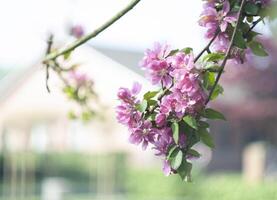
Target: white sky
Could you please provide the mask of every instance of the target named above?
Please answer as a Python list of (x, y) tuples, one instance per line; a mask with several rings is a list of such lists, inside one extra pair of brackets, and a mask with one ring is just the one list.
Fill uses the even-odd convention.
[[(20, 66), (25, 66), (38, 60), (45, 48), (45, 40), (49, 32), (53, 32), (58, 39), (62, 40), (66, 38), (65, 31), (68, 24), (73, 23), (83, 24), (88, 32), (92, 31), (128, 4), (131, 1), (123, 0), (0, 0), (0, 23), (1, 27), (0, 36), (0, 65), (9, 66), (13, 65)], [(177, 48), (189, 46), (193, 47), (196, 51), (201, 49), (205, 43), (202, 36), (204, 30), (198, 26), (197, 20), (201, 11), (202, 0), (142, 0), (133, 10), (113, 25), (92, 41), (92, 44), (99, 46), (106, 46), (112, 48), (122, 48), (142, 51), (146, 48), (150, 47), (155, 41), (165, 41)]]
[[(65, 32), (66, 28), (69, 23), (77, 23), (84, 24), (87, 31), (93, 30), (104, 22), (129, 3), (127, 0), (0, 0), (0, 22), (1, 26), (0, 37), (0, 61), (1, 65), (25, 65), (34, 62), (41, 54), (44, 49), (45, 41), (47, 33), (54, 32), (57, 38), (61, 39), (65, 37)], [(165, 41), (172, 44), (177, 47), (191, 46), (196, 47), (200, 46), (201, 42), (201, 29), (197, 24), (197, 19), (201, 10), (201, 0), (190, 1), (186, 0), (142, 0), (134, 9), (115, 24), (92, 41), (93, 44), (104, 46), (125, 48), (133, 50), (142, 50), (152, 45), (153, 41)]]

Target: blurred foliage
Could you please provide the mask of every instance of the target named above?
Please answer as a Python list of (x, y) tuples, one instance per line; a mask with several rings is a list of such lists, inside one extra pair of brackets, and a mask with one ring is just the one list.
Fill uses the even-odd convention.
[[(11, 175), (11, 169), (14, 168), (20, 175), (22, 157), (25, 159), (26, 171), (27, 176), (30, 174), (35, 175), (36, 193), (39, 193), (40, 185), (45, 178), (54, 177), (63, 178), (69, 185), (73, 193), (81, 193), (96, 192), (97, 178), (104, 176), (107, 174), (109, 178), (113, 178), (116, 187), (113, 189), (115, 193), (124, 191), (124, 179), (126, 176), (125, 171), (125, 161), (126, 155), (122, 153), (112, 153), (108, 154), (94, 155), (71, 152), (63, 153), (52, 152), (50, 153), (37, 154), (31, 153), (24, 153), (0, 154), (0, 169), (2, 173), (0, 175), (1, 180), (3, 180), (4, 174), (3, 164), (5, 163), (6, 166), (5, 173)], [(13, 167), (11, 166), (14, 161), (18, 163)]]
[(172, 177), (164, 178), (163, 174), (154, 169), (152, 170), (134, 170), (129, 172), (128, 177), (128, 199), (141, 199), (145, 200), (164, 199), (202, 200), (262, 200), (260, 199), (270, 200), (277, 199), (277, 182), (265, 182), (254, 185), (250, 185), (244, 182), (239, 174), (222, 174), (206, 176), (199, 174), (193, 176), (195, 180), (191, 183), (185, 183), (181, 181), (179, 177)]
[[(70, 185), (70, 192), (65, 194), (65, 200), (84, 200), (113, 198), (115, 200), (124, 200), (122, 199), (134, 200), (195, 200), (259, 200), (263, 199), (268, 200), (273, 200), (277, 199), (277, 182), (271, 182), (265, 181), (259, 184), (248, 184), (244, 182), (239, 174), (211, 174), (207, 175), (195, 170), (193, 175), (194, 179), (192, 183), (181, 182), (180, 177), (174, 176), (165, 178), (163, 173), (154, 168), (140, 169), (126, 166), (126, 155), (119, 153), (100, 155), (91, 155), (76, 153), (58, 153), (36, 154), (24, 154), (20, 154), (12, 155), (12, 159), (18, 160), (24, 156), (35, 161), (35, 172), (37, 177), (36, 182), (37, 188), (41, 183), (42, 179), (49, 177), (63, 177)], [(95, 187), (96, 189), (97, 175), (99, 172), (110, 179), (110, 181), (114, 181), (116, 189), (112, 194), (96, 194)], [(30, 196), (25, 200), (36, 200), (40, 199), (39, 190), (31, 198)], [(3, 156), (0, 155), (1, 167), (3, 163)], [(26, 164), (31, 166), (31, 161)], [(4, 158), (7, 159), (7, 154)], [(110, 173), (111, 169), (114, 172)]]

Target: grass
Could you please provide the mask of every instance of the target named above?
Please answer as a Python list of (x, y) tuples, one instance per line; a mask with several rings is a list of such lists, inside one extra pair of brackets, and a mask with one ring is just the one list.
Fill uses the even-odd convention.
[[(154, 170), (132, 170), (128, 171), (125, 181), (125, 185), (126, 191), (122, 195), (102, 196), (98, 196), (87, 194), (66, 194), (64, 200), (277, 200), (277, 182), (265, 182), (254, 185), (245, 183), (239, 174), (221, 174), (206, 176), (195, 174), (193, 183), (188, 183), (182, 182), (178, 176), (164, 177), (162, 173), (156, 169)], [(34, 197), (32, 198), (28, 198), (28, 200), (39, 200), (39, 197)]]
[(236, 174), (221, 174), (208, 176), (194, 175), (194, 179), (193, 183), (185, 183), (180, 181), (179, 177), (169, 177), (165, 178), (160, 172), (151, 171), (145, 172), (138, 171), (128, 177), (132, 178), (128, 182), (129, 193), (131, 194), (129, 199), (158, 200), (156, 199), (163, 200), (161, 199), (170, 200), (208, 200), (277, 200), (277, 182), (265, 182), (258, 184), (248, 184), (243, 181), (240, 175)]

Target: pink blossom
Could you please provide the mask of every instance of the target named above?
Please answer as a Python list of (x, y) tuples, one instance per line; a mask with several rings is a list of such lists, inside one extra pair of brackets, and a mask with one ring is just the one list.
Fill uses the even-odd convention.
[(79, 25), (76, 25), (72, 27), (70, 31), (70, 34), (77, 38), (78, 38), (82, 37), (85, 33), (83, 26)]
[(212, 38), (216, 32), (217, 29), (220, 28), (221, 32), (225, 32), (227, 28), (228, 24), (230, 24), (234, 23), (237, 19), (237, 13), (231, 13), (230, 10), (230, 5), (229, 1), (225, 0), (223, 3), (223, 6), (221, 10), (217, 11), (215, 7), (214, 1), (211, 1), (205, 4), (207, 6), (204, 6), (204, 10), (201, 14), (200, 20), (199, 21), (199, 25), (207, 28), (207, 31), (205, 35), (206, 38)]
[(131, 90), (127, 88), (120, 88), (117, 95), (121, 103), (120, 105), (116, 107), (116, 117), (118, 121), (119, 122), (123, 124), (129, 126), (127, 127), (132, 128), (136, 126), (139, 121), (141, 117), (141, 114), (137, 111), (135, 107), (139, 102), (137, 99), (136, 95), (140, 92), (141, 88), (141, 85), (135, 82)]
[(216, 52), (220, 52), (225, 53), (227, 50), (230, 42), (229, 39), (228, 35), (225, 33), (220, 33), (214, 42), (212, 48), (213, 46), (213, 48)]
[(163, 169), (162, 169), (165, 176), (169, 176), (170, 175), (172, 170), (171, 171), (171, 167), (170, 164), (168, 160), (164, 160), (163, 167)]
[(80, 86), (84, 84), (88, 81), (88, 78), (86, 74), (79, 72), (75, 70), (71, 70), (69, 73), (69, 78), (74, 81), (77, 85), (78, 86)]
[(155, 149), (157, 151), (155, 155), (159, 156), (164, 155), (162, 156), (166, 156), (168, 149), (173, 143), (172, 133), (171, 128), (167, 127), (165, 127), (161, 129), (157, 132), (157, 137), (155, 142), (154, 145), (153, 149)]
[(131, 134), (129, 138), (129, 141), (134, 144), (139, 145), (141, 142), (142, 144), (142, 149), (145, 150), (150, 142), (151, 143), (153, 144), (155, 142), (155, 138), (157, 131), (152, 127), (152, 123), (149, 121), (141, 121), (143, 122), (139, 122), (137, 127), (135, 127), (131, 130)]
[(172, 77), (169, 74), (170, 70), (171, 72), (171, 67), (167, 61), (167, 59), (166, 59), (170, 52), (169, 46), (165, 44), (166, 45), (162, 45), (159, 43), (155, 43), (154, 46), (153, 50), (149, 49), (146, 50), (145, 55), (140, 63), (142, 67), (146, 72), (146, 74), (147, 78), (151, 80), (152, 84), (157, 85), (157, 84), (161, 84), (166, 87), (170, 86), (172, 81)]
[(160, 114), (157, 114), (155, 121), (157, 126), (160, 127), (164, 126), (166, 123), (166, 115), (162, 113), (158, 113)]

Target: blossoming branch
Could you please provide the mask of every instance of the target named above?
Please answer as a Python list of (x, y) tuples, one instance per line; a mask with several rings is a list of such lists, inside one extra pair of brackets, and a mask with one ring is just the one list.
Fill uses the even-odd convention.
[(235, 63), (242, 63), (246, 61), (248, 56), (252, 54), (260, 56), (266, 56), (267, 54), (261, 43), (257, 41), (256, 36), (260, 34), (253, 30), (256, 25), (265, 19), (266, 15), (266, 11), (271, 2), (267, 0), (205, 0), (199, 21), (199, 25), (206, 28), (205, 38), (210, 40), (206, 47), (196, 56), (195, 56), (192, 48), (176, 49), (172, 49), (166, 44), (155, 43), (153, 49), (147, 49), (140, 65), (145, 72), (145, 76), (150, 80), (153, 85), (157, 85), (159, 89), (155, 91), (150, 91), (144, 94), (142, 100), (137, 98), (142, 86), (138, 83), (134, 83), (131, 89), (123, 87), (119, 89), (118, 94), (120, 105), (116, 108), (117, 118), (119, 122), (127, 127), (130, 133), (129, 139), (131, 143), (142, 146), (143, 151), (150, 145), (154, 150), (156, 155), (161, 157), (163, 161), (163, 171), (165, 175), (178, 174), (185, 180), (190, 181), (192, 166), (191, 159), (199, 158), (201, 154), (192, 147), (200, 141), (210, 147), (214, 148), (214, 143), (209, 131), (209, 124), (207, 119), (218, 119), (225, 120), (224, 116), (219, 112), (206, 106), (210, 100), (214, 100), (218, 95), (223, 93), (223, 88), (218, 83), (228, 59)]

